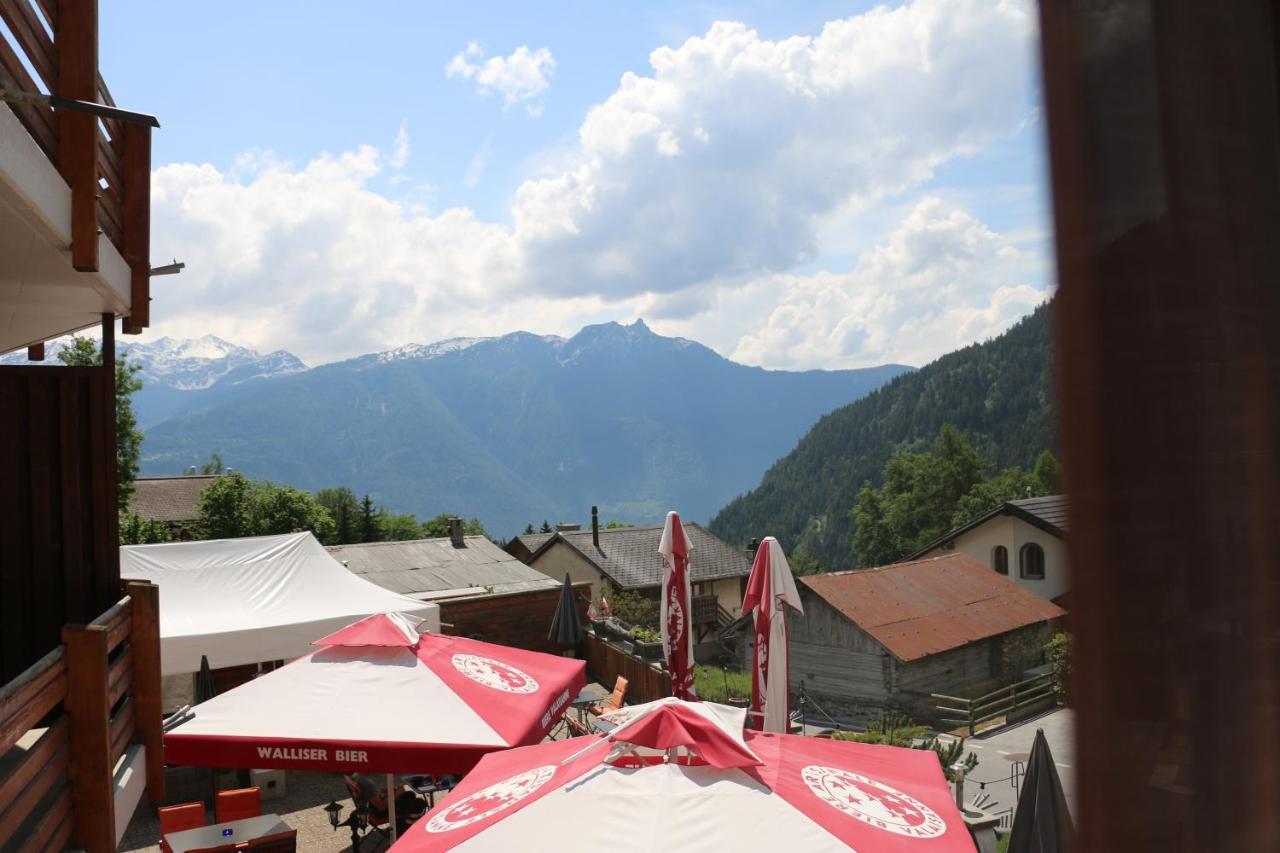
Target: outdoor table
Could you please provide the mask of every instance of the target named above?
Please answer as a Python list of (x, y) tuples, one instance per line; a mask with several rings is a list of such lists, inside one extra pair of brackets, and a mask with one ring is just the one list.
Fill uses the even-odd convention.
[(575, 699), (570, 703), (570, 707), (577, 711), (580, 722), (586, 725), (588, 721), (587, 714), (590, 707), (608, 698), (609, 694), (593, 684), (589, 684), (583, 688)]
[(434, 794), (438, 792), (446, 792), (452, 789), (454, 785), (441, 784), (430, 776), (421, 775), (404, 776), (404, 781), (410, 790), (427, 801), (429, 808), (435, 808)]
[(184, 853), (188, 851), (235, 844), (253, 839), (285, 832), (291, 829), (277, 814), (263, 814), (255, 817), (215, 824), (167, 834), (164, 838), (174, 853)]

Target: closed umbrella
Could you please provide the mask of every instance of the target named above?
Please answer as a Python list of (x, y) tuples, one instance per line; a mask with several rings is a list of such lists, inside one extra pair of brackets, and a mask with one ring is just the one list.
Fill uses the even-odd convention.
[(585, 635), (574, 599), (574, 593), (570, 576), (566, 573), (560, 596), (553, 617), (548, 637), (548, 641), (565, 648), (574, 647), (583, 641)]
[(1042, 730), (1037, 730), (1028, 761), (1007, 850), (1011, 853), (1059, 853), (1070, 850), (1074, 845), (1074, 830), (1066, 803), (1065, 796), (1049, 746)]
[(786, 607), (803, 614), (801, 601), (786, 556), (775, 537), (766, 537), (758, 548), (743, 603), (743, 613), (754, 611), (756, 631), (753, 660), (751, 709), (762, 716), (763, 730), (782, 733), (789, 732), (789, 661)]
[(659, 547), (663, 567), (660, 614), (664, 655), (671, 678), (673, 694), (678, 699), (695, 699), (691, 591), (689, 572), (690, 546), (678, 512), (668, 512)]
[(973, 853), (973, 843), (934, 754), (926, 751), (742, 730), (746, 710), (707, 702), (688, 703), (670, 698), (611, 712), (602, 718), (618, 725), (612, 732), (488, 754), (440, 806), (412, 827), (393, 848), (394, 853), (425, 853), (430, 850), (558, 852), (573, 848), (573, 833), (585, 825), (606, 835), (610, 853), (701, 853), (708, 850), (771, 850), (835, 853), (852, 849), (864, 853)]
[(209, 661), (206, 655), (202, 655), (199, 670), (196, 676), (193, 701), (197, 704), (213, 699), (217, 692)]

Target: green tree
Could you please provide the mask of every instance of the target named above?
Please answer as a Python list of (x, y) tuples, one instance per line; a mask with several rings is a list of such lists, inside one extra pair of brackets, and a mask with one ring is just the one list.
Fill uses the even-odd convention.
[(384, 507), (378, 514), (379, 534), (380, 541), (403, 541), (424, 538), (423, 529), (413, 514), (399, 514), (387, 512)]
[(239, 471), (218, 478), (205, 487), (200, 495), (198, 511), (199, 526), (206, 539), (232, 538), (253, 535), (250, 517), (250, 507), (255, 486)]
[(823, 569), (818, 559), (803, 551), (797, 551), (788, 556), (788, 562), (794, 576), (799, 576), (813, 575), (822, 573)]
[(334, 535), (334, 521), (325, 508), (309, 493), (290, 486), (264, 482), (254, 488), (249, 505), (249, 525), (253, 535), (269, 535), (309, 531), (322, 541), (331, 541)]
[(978, 763), (978, 757), (971, 751), (964, 757), (964, 738), (958, 738), (944, 744), (936, 738), (932, 738), (919, 748), (930, 749), (937, 755), (945, 776), (949, 782), (956, 782), (958, 774), (955, 768), (956, 763), (961, 764), (966, 775), (971, 772)]
[(1044, 450), (1037, 458), (1033, 468), (1033, 474), (1039, 485), (1040, 495), (1060, 494), (1063, 492), (1061, 472), (1059, 463), (1050, 451)]
[[(134, 490), (134, 481), (138, 473), (143, 434), (138, 430), (132, 404), (132, 395), (142, 388), (142, 381), (136, 377), (141, 366), (128, 363), (126, 356), (122, 353), (116, 356), (115, 372), (116, 404), (117, 509), (124, 513)], [(102, 355), (98, 343), (90, 338), (76, 335), (56, 355), (64, 365), (82, 367), (102, 365)]]
[(881, 565), (894, 561), (902, 552), (903, 548), (896, 534), (887, 521), (880, 490), (876, 489), (870, 482), (866, 482), (858, 494), (852, 513), (856, 525), (853, 540), (854, 551), (861, 566)]
[(1017, 468), (1007, 468), (989, 479), (975, 484), (971, 490), (958, 501), (950, 523), (951, 528), (959, 527), (1008, 501), (1022, 499), (1045, 494), (1038, 479), (1034, 475)]
[(351, 489), (343, 487), (321, 489), (315, 493), (315, 500), (327, 510), (334, 522), (335, 530), (332, 542), (325, 544), (348, 544), (358, 541), (360, 504)]
[(539, 532), (545, 534), (554, 532), (548, 521), (545, 518), (540, 528)]
[(601, 529), (615, 529), (634, 528), (636, 525), (632, 523), (623, 522), (614, 520), (610, 520), (603, 525)]
[(370, 495), (366, 494), (361, 499), (359, 525), (360, 542), (372, 542), (379, 541), (380, 535), (379, 514), (375, 507)]
[(144, 519), (136, 512), (130, 510), (120, 514), (119, 533), (119, 544), (124, 545), (151, 544), (169, 542), (172, 538), (169, 527), (162, 521)]
[(216, 451), (211, 453), (209, 461), (200, 465), (200, 475), (221, 475), (225, 473), (225, 469), (221, 455)]
[(528, 523), (522, 535), (529, 535), (534, 534), (535, 531), (532, 523)]
[[(457, 516), (448, 513), (444, 513), (422, 522), (420, 535), (424, 538), (441, 538), (449, 536), (449, 520)], [(463, 529), (464, 535), (471, 536), (487, 536), (488, 534), (478, 518), (473, 517), (464, 522)]]

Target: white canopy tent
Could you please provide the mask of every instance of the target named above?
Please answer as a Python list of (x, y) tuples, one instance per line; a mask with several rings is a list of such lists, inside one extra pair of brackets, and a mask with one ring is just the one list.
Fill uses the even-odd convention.
[(161, 650), (163, 675), (196, 672), (203, 654), (215, 668), (299, 657), (312, 651), (310, 642), (363, 616), (384, 612), (402, 612), (422, 619), (421, 629), (440, 631), (439, 606), (394, 594), (353, 574), (333, 558), (309, 532), (284, 535), (121, 547), (121, 577), (152, 581), (160, 587)]

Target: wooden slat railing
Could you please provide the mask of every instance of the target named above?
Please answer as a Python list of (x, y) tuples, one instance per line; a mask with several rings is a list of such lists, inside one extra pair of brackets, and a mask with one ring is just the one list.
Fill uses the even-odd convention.
[(970, 736), (975, 735), (976, 727), (997, 717), (1008, 716), (1035, 706), (1044, 706), (1054, 702), (1053, 673), (1047, 673), (1014, 683), (978, 697), (970, 699), (939, 694), (931, 694), (938, 712), (946, 716), (940, 717), (939, 722), (967, 727)]
[(0, 850), (59, 850), (69, 844), (94, 853), (115, 850), (113, 770), (131, 742), (146, 745), (146, 789), (153, 804), (163, 799), (163, 778), (157, 586), (130, 581), (127, 596), (88, 625), (63, 628), (63, 643), (0, 690)]
[[(96, 119), (86, 114), (58, 111), (41, 104), (22, 102), (8, 105), (72, 189), (72, 259), (77, 271), (98, 270), (98, 232), (104, 234), (122, 255), (132, 271), (132, 309), (124, 328), (127, 333), (137, 333), (149, 324), (149, 231), (150, 127), (130, 125), (113, 118)], [(112, 106), (116, 104), (97, 68), (97, 21), (95, 0), (0, 0), (0, 15), (10, 35), (0, 34), (0, 87), (28, 93), (45, 93)]]
[(600, 684), (612, 688), (619, 674), (628, 680), (627, 703), (638, 704), (672, 696), (671, 677), (659, 668), (623, 651), (588, 632), (584, 642), (585, 657), (588, 673)]

